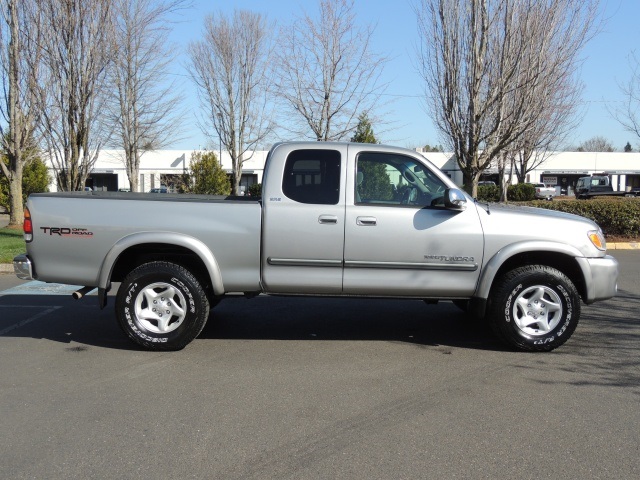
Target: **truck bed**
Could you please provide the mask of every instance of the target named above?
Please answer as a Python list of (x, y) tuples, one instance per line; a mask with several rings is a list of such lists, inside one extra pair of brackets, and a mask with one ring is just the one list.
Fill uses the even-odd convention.
[[(248, 197), (233, 197), (179, 194), (158, 194), (115, 192), (63, 192), (59, 193), (35, 194), (30, 197), (29, 206), (34, 228), (34, 238), (27, 248), (36, 266), (35, 276), (41, 281), (78, 284), (93, 286), (97, 285), (103, 261), (112, 248), (127, 237), (147, 233), (161, 233), (167, 237), (181, 236), (189, 241), (202, 242), (211, 250), (219, 266), (225, 287), (228, 291), (258, 290), (260, 283), (261, 206), (259, 201)], [(39, 257), (47, 259), (39, 263)]]

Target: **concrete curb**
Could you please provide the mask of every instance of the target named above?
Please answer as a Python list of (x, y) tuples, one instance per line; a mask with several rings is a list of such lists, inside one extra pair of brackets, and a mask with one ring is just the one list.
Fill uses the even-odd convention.
[(607, 250), (640, 250), (640, 243), (638, 242), (626, 242), (622, 243), (607, 243)]
[(0, 264), (0, 273), (14, 273), (14, 269), (12, 264)]
[[(640, 242), (631, 242), (627, 243), (607, 243), (607, 250), (640, 250)], [(12, 264), (0, 264), (0, 273), (14, 273), (14, 269)]]

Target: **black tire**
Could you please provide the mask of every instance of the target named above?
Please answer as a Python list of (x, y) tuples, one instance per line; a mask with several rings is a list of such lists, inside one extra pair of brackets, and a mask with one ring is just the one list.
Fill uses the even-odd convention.
[(207, 297), (196, 277), (183, 267), (172, 263), (158, 261), (141, 265), (129, 273), (119, 288), (116, 299), (116, 316), (119, 324), (129, 338), (146, 349), (157, 351), (171, 351), (180, 350), (197, 337), (206, 324), (210, 309)]
[(493, 330), (502, 341), (511, 346), (524, 351), (550, 351), (565, 343), (576, 329), (579, 321), (581, 307), (579, 294), (573, 283), (561, 272), (551, 267), (539, 265), (519, 267), (507, 273), (498, 280), (492, 290), (487, 318)]

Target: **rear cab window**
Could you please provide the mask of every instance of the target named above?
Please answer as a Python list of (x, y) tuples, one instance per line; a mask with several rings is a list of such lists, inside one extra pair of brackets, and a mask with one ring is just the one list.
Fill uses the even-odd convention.
[(341, 164), (341, 156), (339, 151), (333, 150), (305, 149), (291, 152), (287, 158), (285, 165), (282, 183), (282, 190), (285, 196), (297, 202), (307, 204), (317, 204), (334, 205), (338, 204), (340, 196)]

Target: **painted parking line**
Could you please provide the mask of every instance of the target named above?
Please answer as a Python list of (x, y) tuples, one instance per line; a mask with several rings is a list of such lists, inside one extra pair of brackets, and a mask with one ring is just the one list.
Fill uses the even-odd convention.
[(81, 286), (67, 285), (65, 284), (49, 283), (37, 281), (32, 281), (0, 292), (0, 296), (7, 295), (70, 295), (74, 292), (84, 287)]
[(0, 309), (5, 308), (18, 308), (22, 309), (27, 308), (35, 308), (40, 309), (44, 308), (46, 309), (33, 315), (24, 320), (0, 330), (0, 336), (4, 335), (9, 332), (28, 324), (60, 309), (63, 306), (36, 306), (14, 305), (0, 305)]

